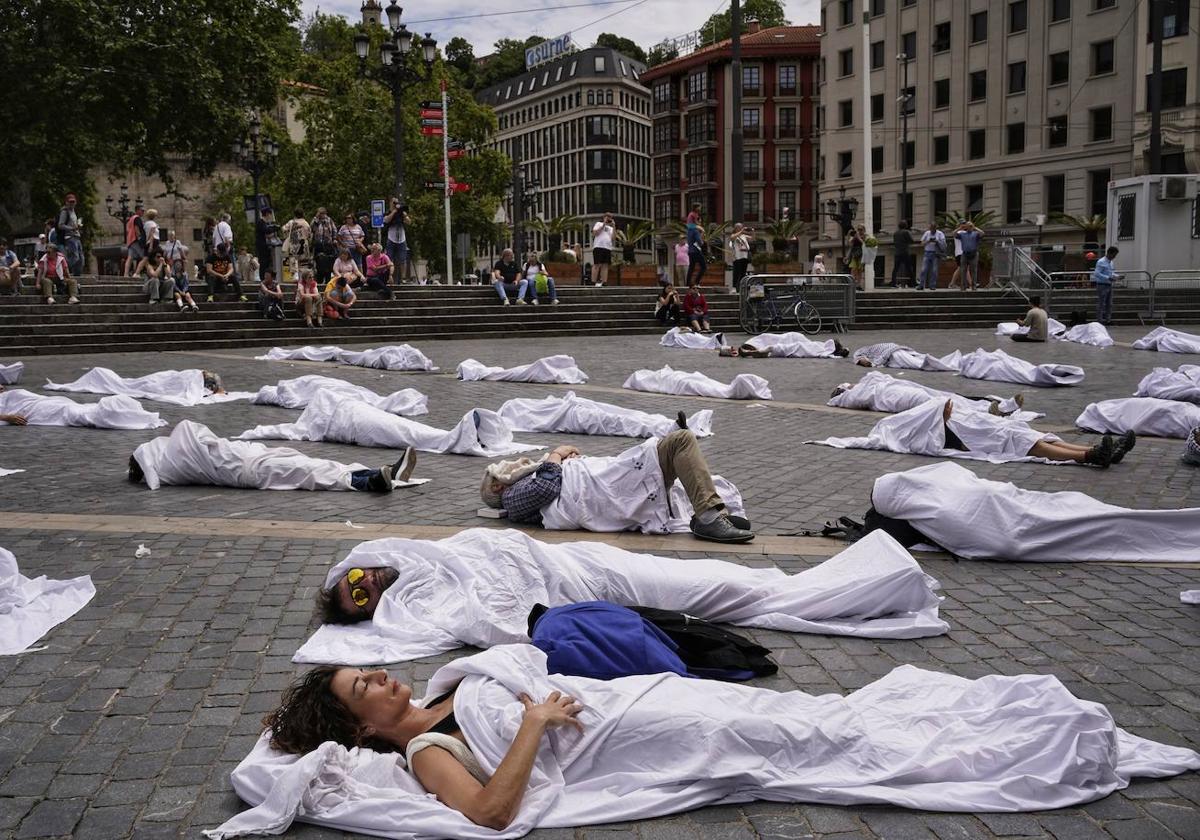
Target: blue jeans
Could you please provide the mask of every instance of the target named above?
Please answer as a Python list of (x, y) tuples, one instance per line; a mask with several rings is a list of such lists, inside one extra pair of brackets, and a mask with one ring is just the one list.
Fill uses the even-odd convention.
[(84, 255), (81, 240), (76, 237), (72, 236), (66, 238), (64, 243), (66, 260), (70, 271), (73, 276), (77, 277), (83, 273), (84, 263)]
[(707, 269), (707, 262), (703, 250), (697, 245), (688, 245), (689, 263), (687, 276), (689, 283), (693, 274), (693, 269), (698, 269), (696, 274), (697, 282), (702, 282), (705, 273)]
[(351, 484), (353, 490), (362, 492), (368, 490), (368, 482), (372, 477), (380, 472), (378, 469), (364, 469), (351, 472)]
[(1107, 323), (1111, 320), (1112, 310), (1112, 294), (1113, 288), (1111, 283), (1096, 283), (1097, 295), (1097, 320), (1103, 323)]
[[(557, 300), (555, 285), (553, 278), (547, 277), (547, 293), (551, 301)], [(538, 301), (538, 293), (536, 283), (530, 283), (528, 289), (528, 298), (533, 301)]]
[(524, 299), (528, 281), (522, 277), (518, 284), (506, 283), (502, 280), (498, 280), (493, 283), (493, 287), (497, 292), (502, 302), (508, 299), (507, 294), (511, 294), (518, 300)]
[(921, 273), (918, 284), (918, 288), (923, 288), (936, 289), (938, 278), (938, 260), (936, 251), (925, 251), (923, 257), (923, 263)]

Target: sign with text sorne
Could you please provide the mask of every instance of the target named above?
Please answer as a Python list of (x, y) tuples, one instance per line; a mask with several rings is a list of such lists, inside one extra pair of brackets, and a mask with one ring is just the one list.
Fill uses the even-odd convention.
[(525, 50), (526, 70), (556, 58), (566, 53), (575, 51), (576, 47), (571, 38), (570, 32), (556, 38), (545, 41)]

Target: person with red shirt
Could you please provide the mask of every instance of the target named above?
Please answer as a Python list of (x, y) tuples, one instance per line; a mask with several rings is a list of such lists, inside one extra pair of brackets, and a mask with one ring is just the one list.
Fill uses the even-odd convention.
[(683, 301), (684, 316), (694, 331), (702, 333), (706, 333), (711, 331), (708, 315), (708, 307), (706, 299), (699, 287), (697, 280), (693, 280), (689, 286)]
[(49, 244), (46, 252), (38, 262), (36, 269), (36, 282), (41, 291), (45, 304), (55, 304), (54, 295), (56, 289), (61, 295), (64, 288), (68, 296), (68, 304), (78, 304), (78, 284), (75, 278), (71, 276), (67, 261), (56, 245)]

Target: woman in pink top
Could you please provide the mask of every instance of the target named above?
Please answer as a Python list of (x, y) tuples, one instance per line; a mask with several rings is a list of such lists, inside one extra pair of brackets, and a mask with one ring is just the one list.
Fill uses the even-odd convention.
[(295, 303), (297, 311), (304, 315), (306, 326), (310, 328), (314, 327), (313, 319), (316, 318), (316, 326), (323, 326), (321, 297), (314, 273), (311, 269), (303, 269), (300, 274), (296, 292)]
[(366, 283), (368, 288), (379, 293), (383, 299), (392, 299), (392, 293), (390, 286), (394, 270), (394, 263), (382, 249), (381, 243), (371, 243), (370, 252), (366, 258)]
[(350, 288), (355, 288), (365, 283), (365, 278), (357, 263), (353, 260), (350, 252), (343, 248), (334, 262), (331, 279), (327, 287), (326, 291), (332, 288), (338, 278), (345, 277)]
[(366, 248), (364, 244), (364, 231), (352, 214), (346, 214), (343, 224), (338, 231), (338, 239), (340, 248), (347, 250), (354, 261), (361, 269)]
[(686, 236), (681, 236), (674, 249), (675, 257), (674, 274), (676, 286), (686, 286), (688, 270), (690, 265), (689, 249), (687, 243)]

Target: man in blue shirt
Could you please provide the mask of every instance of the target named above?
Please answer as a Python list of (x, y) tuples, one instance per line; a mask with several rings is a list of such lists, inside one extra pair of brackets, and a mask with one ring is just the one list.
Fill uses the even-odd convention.
[(1106, 325), (1111, 324), (1112, 294), (1112, 286), (1115, 276), (1115, 268), (1113, 262), (1119, 252), (1118, 247), (1108, 247), (1105, 256), (1098, 260), (1092, 274), (1092, 279), (1096, 286), (1097, 292), (1097, 320)]
[(979, 260), (979, 249), (984, 233), (968, 220), (955, 234), (956, 238), (961, 245), (962, 251), (960, 267), (962, 272), (961, 278), (962, 290), (967, 291), (969, 277), (971, 290), (975, 290), (978, 282)]
[(689, 262), (687, 280), (690, 285), (694, 267), (698, 285), (702, 283), (704, 275), (707, 269), (707, 262), (704, 250), (705, 245), (701, 217), (701, 205), (698, 203), (693, 205), (691, 211), (686, 218), (686, 228)]
[(0, 292), (16, 295), (21, 292), (20, 275), (20, 261), (16, 254), (8, 248), (7, 240), (0, 239)]

